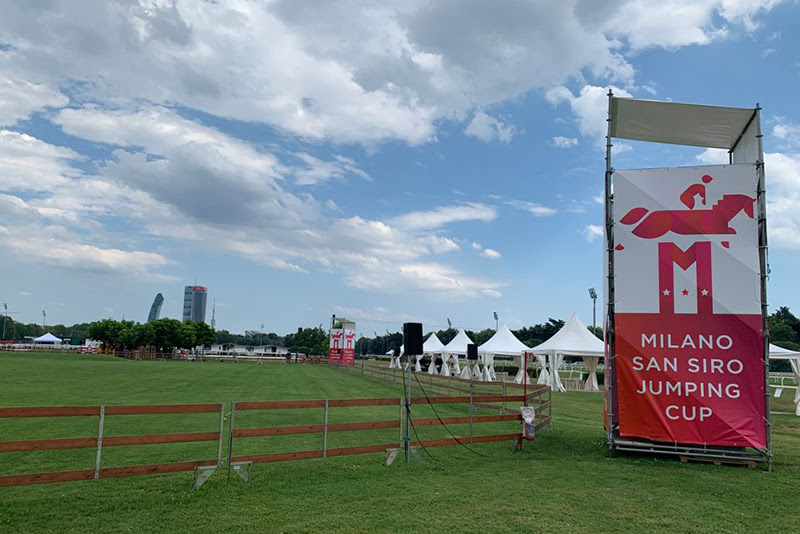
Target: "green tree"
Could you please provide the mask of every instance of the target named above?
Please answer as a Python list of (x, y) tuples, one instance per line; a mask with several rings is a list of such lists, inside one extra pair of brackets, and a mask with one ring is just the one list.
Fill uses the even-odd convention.
[(111, 319), (103, 319), (90, 324), (87, 330), (87, 334), (88, 338), (101, 342), (104, 349), (116, 349), (122, 340), (122, 334), (126, 327), (124, 323)]
[(154, 337), (154, 341), (153, 345), (161, 352), (171, 352), (175, 347), (179, 347), (179, 336), (182, 324), (178, 319), (163, 318), (147, 323), (153, 327)]
[(589, 326), (587, 327), (590, 332), (591, 332), (597, 337), (602, 340), (603, 340), (603, 329), (600, 327)]
[(190, 349), (197, 346), (197, 338), (195, 326), (190, 323), (184, 323), (179, 328), (177, 336), (177, 347), (185, 349)]
[[(328, 347), (328, 332), (322, 329), (322, 327), (306, 328), (300, 327), (297, 331), (291, 338), (292, 344), (288, 347), (297, 352), (301, 352), (321, 354), (326, 354)], [(287, 344), (291, 337), (287, 336)]]
[(479, 346), (483, 344), (491, 338), (496, 332), (494, 329), (486, 329), (476, 332), (466, 331), (467, 335), (472, 339), (475, 344)]
[(209, 325), (202, 321), (199, 321), (191, 323), (195, 331), (196, 343), (198, 345), (211, 345), (217, 341), (217, 337), (215, 332)]

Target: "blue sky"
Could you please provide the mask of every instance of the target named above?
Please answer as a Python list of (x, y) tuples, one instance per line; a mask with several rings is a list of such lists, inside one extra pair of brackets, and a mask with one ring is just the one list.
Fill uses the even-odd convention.
[[(770, 222), (770, 305), (798, 307), (800, 261), (800, 114), (796, 102), (800, 70), (798, 3), (778, 0), (643, 0), (485, 3), (480, 1), (364, 2), (89, 2), (6, 7), (0, 25), (0, 294), (18, 320), (37, 323), (46, 309), (49, 323), (85, 322), (108, 316), (144, 321), (155, 293), (164, 293), (163, 316), (180, 317), (182, 286), (195, 282), (209, 287), (209, 305), (216, 299), (217, 327), (237, 331), (260, 328), (280, 333), (327, 322), (333, 312), (356, 320), (363, 334), (398, 329), (403, 321), (420, 320), (430, 329), (452, 324), (470, 329), (494, 327), (493, 310), (512, 328), (578, 313), (585, 323), (592, 322), (587, 287), (602, 289), (601, 247), (603, 156), (607, 87), (621, 96), (763, 108)], [(618, 169), (722, 162), (715, 151), (618, 142), (614, 162)]]

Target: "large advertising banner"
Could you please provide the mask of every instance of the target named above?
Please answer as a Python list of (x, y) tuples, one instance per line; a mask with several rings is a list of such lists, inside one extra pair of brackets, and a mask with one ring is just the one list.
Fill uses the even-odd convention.
[(329, 363), (332, 364), (340, 363), (342, 360), (342, 351), (344, 344), (344, 329), (330, 329), (329, 352)]
[(355, 345), (356, 331), (351, 329), (344, 329), (344, 346), (343, 351), (342, 362), (348, 365), (351, 365), (355, 363)]
[(760, 296), (760, 276), (757, 223), (755, 213), (757, 178), (754, 164), (643, 170), (614, 171), (614, 185), (616, 400), (620, 435), (684, 444), (765, 447), (763, 336)]

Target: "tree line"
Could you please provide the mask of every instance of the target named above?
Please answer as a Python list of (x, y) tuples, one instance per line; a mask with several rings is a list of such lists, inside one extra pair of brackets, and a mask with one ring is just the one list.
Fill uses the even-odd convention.
[[(328, 332), (322, 325), (307, 328), (299, 327), (296, 332), (284, 335), (247, 331), (244, 335), (232, 333), (226, 330), (215, 331), (204, 322), (187, 322), (166, 318), (142, 324), (131, 321), (120, 321), (105, 319), (91, 323), (81, 323), (70, 326), (60, 325), (43, 326), (35, 323), (25, 324), (14, 320), (8, 316), (3, 316), (1, 329), (5, 328), (5, 340), (19, 340), (29, 337), (38, 337), (48, 332), (62, 338), (86, 338), (99, 341), (109, 348), (120, 349), (148, 346), (161, 351), (169, 351), (175, 348), (189, 349), (199, 345), (221, 344), (256, 345), (272, 345), (285, 347), (292, 351), (313, 354), (326, 354), (328, 347)], [(771, 343), (788, 349), (800, 351), (800, 319), (793, 315), (788, 307), (780, 307), (768, 317)], [(398, 350), (403, 343), (402, 331), (391, 332), (387, 330), (385, 335), (363, 336), (357, 340), (356, 351), (359, 355), (374, 354), (384, 354), (391, 350)], [(550, 338), (564, 326), (564, 320), (550, 318), (547, 322), (525, 327), (512, 331), (517, 338), (529, 347), (535, 346)], [(478, 331), (465, 330), (468, 336), (478, 345), (485, 343), (495, 334), (495, 330), (489, 328)], [(451, 326), (434, 332), (443, 344), (448, 344), (459, 331)], [(596, 336), (602, 339), (602, 328), (588, 327)]]

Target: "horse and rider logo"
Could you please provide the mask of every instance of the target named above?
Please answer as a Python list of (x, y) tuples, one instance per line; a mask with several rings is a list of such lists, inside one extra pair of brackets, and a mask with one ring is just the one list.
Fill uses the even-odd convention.
[[(624, 225), (635, 225), (631, 234), (644, 239), (656, 239), (670, 233), (689, 236), (734, 235), (738, 232), (729, 224), (742, 211), (753, 220), (755, 199), (744, 194), (723, 194), (713, 206), (707, 209), (706, 185), (714, 179), (709, 175), (704, 175), (699, 183), (691, 184), (678, 198), (687, 209), (668, 209), (651, 211), (643, 207), (636, 207), (628, 211), (619, 221)], [(695, 297), (697, 301), (697, 313), (701, 315), (713, 314), (712, 262), (711, 241), (696, 241), (685, 250), (671, 242), (659, 242), (657, 247), (658, 269), (659, 312), (669, 314), (675, 313), (676, 292), (683, 298), (689, 297), (691, 291), (687, 288), (676, 288), (673, 269), (676, 265), (685, 272), (694, 264), (696, 281)], [(730, 248), (730, 241), (722, 241), (721, 246)], [(625, 246), (618, 244), (616, 250), (624, 250)]]
[[(755, 199), (743, 194), (732, 194), (724, 195), (709, 209), (695, 209), (695, 198), (699, 196), (701, 205), (706, 206), (706, 190), (705, 185), (714, 179), (709, 175), (704, 175), (701, 183), (692, 184), (680, 196), (680, 200), (689, 209), (685, 210), (661, 210), (651, 211), (643, 207), (633, 208), (620, 219), (620, 223), (626, 225), (637, 225), (631, 232), (638, 237), (648, 239), (658, 238), (670, 232), (681, 235), (727, 235), (736, 234), (736, 230), (730, 227), (731, 220), (743, 210), (749, 218), (754, 219), (754, 207)], [(725, 247), (727, 242), (722, 242)]]

